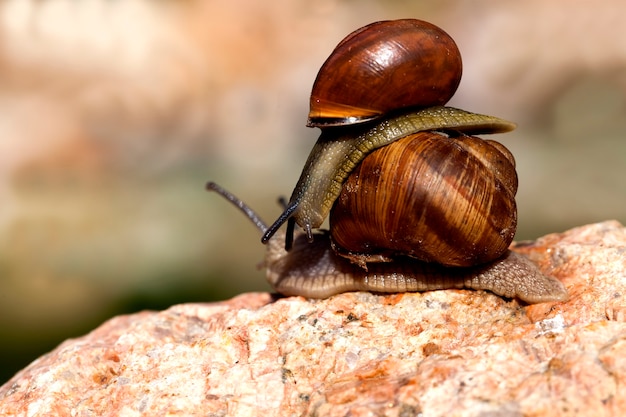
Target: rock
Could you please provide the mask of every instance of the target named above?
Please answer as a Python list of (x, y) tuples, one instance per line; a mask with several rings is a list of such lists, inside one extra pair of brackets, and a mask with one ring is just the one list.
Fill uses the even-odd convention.
[(447, 415), (537, 416), (562, 415), (617, 415), (626, 408), (626, 228), (613, 220), (516, 244), (515, 249), (528, 255), (547, 273), (557, 276), (567, 287), (571, 296), (568, 302), (527, 305), (480, 291), (454, 290), (385, 295), (350, 292), (319, 301), (298, 297), (280, 298), (264, 293), (245, 294), (220, 303), (176, 305), (163, 312), (146, 312), (113, 318), (86, 336), (65, 342), (27, 367), (0, 388), (0, 415), (121, 416), (160, 415), (251, 416), (255, 415), (384, 416)]

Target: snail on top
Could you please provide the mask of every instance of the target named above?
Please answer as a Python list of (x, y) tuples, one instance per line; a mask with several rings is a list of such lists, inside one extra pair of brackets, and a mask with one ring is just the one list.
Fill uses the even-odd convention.
[[(269, 245), (265, 263), (269, 282), (281, 294), (320, 298), (347, 291), (401, 292), (456, 288), (484, 289), (506, 297), (516, 297), (529, 303), (566, 300), (567, 292), (559, 281), (543, 274), (529, 259), (508, 249), (516, 233), (517, 215), (515, 197), (518, 182), (513, 155), (500, 143), (470, 135), (507, 132), (516, 128), (513, 123), (494, 117), (445, 106), (458, 87), (462, 71), (460, 52), (452, 38), (436, 25), (415, 19), (376, 22), (355, 31), (340, 42), (320, 69), (312, 89), (308, 126), (321, 128), (322, 132), (311, 152), (293, 192), (282, 214), (269, 227), (243, 202), (213, 182), (207, 183), (207, 189), (217, 191), (241, 209), (263, 233), (262, 242)], [(330, 214), (330, 231), (318, 230)], [(287, 226), (285, 233), (276, 233), (285, 222)], [(296, 223), (304, 232), (295, 232)]]

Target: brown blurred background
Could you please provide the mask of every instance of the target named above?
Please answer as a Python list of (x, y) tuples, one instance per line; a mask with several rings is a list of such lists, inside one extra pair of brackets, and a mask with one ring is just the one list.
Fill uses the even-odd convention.
[(145, 309), (162, 309), (174, 303), (223, 299), (244, 291), (267, 290), (262, 271), (255, 267), (265, 254), (257, 231), (237, 211), (203, 188), (207, 179), (216, 180), (243, 198), (271, 222), (278, 214), (277, 195), (289, 195), (318, 131), (305, 128), (309, 92), (318, 68), (341, 38), (356, 28), (376, 20), (414, 16), (440, 25), (457, 41), (464, 59), (464, 77), (451, 105), (506, 118), (519, 123), (516, 132), (496, 137), (516, 154), (520, 180), (518, 241), (609, 218), (626, 222), (626, 56), (625, 3), (619, 0), (598, 2), (562, 0), (500, 1), (279, 0), (275, 1), (137, 0), (6, 0), (0, 4), (0, 384), (37, 356), (69, 337), (81, 335), (113, 315)]

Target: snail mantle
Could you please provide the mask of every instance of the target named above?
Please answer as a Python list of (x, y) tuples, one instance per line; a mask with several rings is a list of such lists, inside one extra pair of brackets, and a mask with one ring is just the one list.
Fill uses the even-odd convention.
[(367, 292), (345, 293), (318, 300), (251, 292), (220, 303), (176, 305), (163, 312), (146, 312), (113, 318), (82, 338), (67, 341), (28, 366), (0, 388), (0, 415), (97, 415), (102, 416), (173, 415), (249, 416), (438, 415), (619, 415), (626, 405), (626, 227), (609, 220), (518, 244), (513, 247), (531, 258), (541, 269), (562, 281), (570, 294), (568, 301), (527, 305), (483, 291), (453, 290), (377, 295)]

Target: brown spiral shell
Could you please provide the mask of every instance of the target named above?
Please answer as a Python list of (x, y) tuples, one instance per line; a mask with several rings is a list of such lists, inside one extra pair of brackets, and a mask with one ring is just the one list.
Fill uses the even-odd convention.
[(314, 83), (310, 99), (310, 111), (307, 125), (312, 127), (335, 126), (358, 123), (371, 120), (398, 109), (431, 107), (444, 104), (453, 96), (461, 80), (462, 66), (460, 53), (453, 39), (440, 28), (430, 23), (415, 19), (396, 20), (376, 22), (354, 31), (341, 41), (322, 66)]
[(517, 177), (513, 156), (499, 143), (461, 134), (450, 136), (437, 132), (429, 131), (414, 134), (375, 151), (368, 155), (347, 179), (330, 215), (330, 227), (332, 239), (337, 251), (358, 263), (369, 262), (377, 256), (387, 260), (399, 254), (448, 266), (466, 266), (479, 265), (496, 259), (505, 253), (516, 232), (517, 216), (515, 197), (517, 189)]

